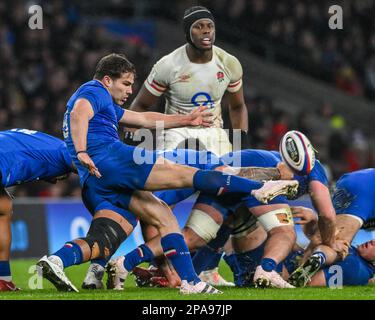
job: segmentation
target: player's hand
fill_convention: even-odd
[[[199,126],[210,127],[213,123],[212,116],[214,115],[210,112],[207,112],[208,107],[204,106],[200,106],[192,111],[190,114],[191,118],[190,123],[191,126]]]
[[[340,260],[344,260],[348,255],[349,253],[349,249],[350,245],[348,241],[344,240],[340,240],[336,239],[330,246],[331,248],[337,252],[338,257]]]
[[[82,153],[84,152],[77,154],[77,157],[80,162],[84,167],[88,168],[89,172],[91,175],[95,175],[97,178],[101,178],[101,175],[98,169],[95,165],[93,161],[87,153]]]
[[[279,162],[277,165],[277,169],[279,170],[280,174],[280,180],[293,180],[294,175],[290,168],[283,162]]]
[[[295,224],[303,225],[307,224],[311,222],[316,223],[318,219],[316,214],[315,214],[313,210],[305,207],[299,206],[295,206],[297,207],[291,207],[293,218],[300,218],[300,220],[295,221]]]

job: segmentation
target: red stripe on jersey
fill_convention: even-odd
[[[159,89],[155,84],[151,83],[150,83],[147,81],[148,84],[157,91],[162,93],[166,90],[164,89]]]
[[[238,83],[239,85],[242,79],[241,79],[236,82],[228,85],[229,88],[232,88],[238,85]]]
[[[162,88],[166,88],[166,87],[160,84],[156,81],[153,79],[153,83]]]

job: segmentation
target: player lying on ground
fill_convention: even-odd
[[[158,151],[167,159],[180,164],[188,163],[192,166],[197,168],[204,169],[216,170],[229,173],[256,180],[273,179],[289,179],[293,177],[284,165],[277,168],[258,168],[254,167],[238,168],[225,165],[223,161],[211,152],[179,149],[171,151]],[[141,262],[153,260],[158,250],[158,243],[160,239],[155,238],[132,252],[124,265],[128,272]],[[95,260],[90,266],[82,287],[92,289],[101,288],[103,285],[101,280],[104,273],[104,267],[107,261],[103,260]],[[160,192],[153,193],[170,206],[172,206],[184,200],[196,192],[194,189],[183,189],[179,190],[168,190]],[[145,240],[150,240],[158,235],[157,230],[151,226],[147,227],[155,229],[151,232],[146,233],[151,237]],[[188,241],[188,245],[193,245],[193,247],[188,247],[190,251],[195,249],[198,244],[194,244],[192,241]],[[202,242],[201,246],[207,243],[202,239],[195,237],[196,241]],[[207,221],[203,220],[200,225],[204,227]],[[276,189],[272,196],[278,195],[278,189]],[[119,283],[118,289],[122,288],[122,283]],[[113,283],[106,286],[112,288]],[[274,182],[276,187],[278,186],[278,182]]]
[[[17,289],[12,280],[11,272],[9,262],[11,242],[12,237],[11,234],[12,198],[5,188],[33,181],[43,180],[53,182],[67,177],[69,173],[73,171],[73,164],[66,146],[64,142],[59,139],[40,132],[24,129],[12,129],[12,130],[0,132],[0,241],[0,291],[12,291]]]
[[[234,176],[226,175],[216,171],[208,171],[173,163],[154,151],[149,151],[128,146],[122,143],[119,139],[117,131],[119,123],[136,127],[155,128],[157,121],[164,121],[164,128],[192,125],[210,125],[207,114],[203,112],[205,108],[198,108],[190,115],[167,115],[151,112],[139,113],[119,108],[131,93],[135,74],[134,66],[122,55],[112,54],[102,58],[96,68],[94,79],[82,85],[69,99],[64,119],[63,133],[70,154],[78,170],[82,189],[82,196],[84,204],[94,217],[86,237],[69,241],[66,245],[49,257],[44,257],[37,262],[45,277],[55,285],[57,289],[67,291],[78,291],[66,276],[63,269],[67,267],[94,259],[105,259],[112,255],[133,230],[137,222],[137,217],[156,227],[161,237],[159,250],[167,256],[182,280],[181,293],[220,293],[216,289],[201,281],[195,273],[186,244],[180,232],[177,221],[168,207],[152,195],[151,191],[167,189],[192,188],[209,194],[218,195],[233,193],[248,195],[253,191],[262,187],[262,183]],[[286,186],[295,186],[296,182],[286,182]],[[152,213],[145,216],[144,212]]]
[[[337,240],[344,242],[349,246],[357,232],[361,229],[372,229],[375,219],[375,192],[373,187],[375,184],[375,169],[365,169],[343,175],[337,182],[332,199],[337,215],[337,228],[338,232],[336,236]],[[329,266],[342,259],[349,253],[347,251],[340,254],[323,244],[319,244],[318,246],[314,245],[314,251],[309,259],[291,275],[290,281],[297,286],[304,286],[310,281],[312,276],[323,266]],[[319,234],[316,234],[314,238],[319,238]],[[360,248],[365,249],[365,247]]]

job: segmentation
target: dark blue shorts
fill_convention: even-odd
[[[99,210],[106,209],[112,210],[122,215],[135,227],[137,221],[135,215],[128,211],[129,204],[134,190],[142,190],[152,169],[157,157],[153,151],[149,151],[128,146],[120,142],[115,142],[108,146],[102,151],[105,155],[104,159],[95,165],[103,176],[99,179],[94,176],[89,176],[84,183],[82,191],[82,198],[85,205],[92,215]],[[151,163],[136,163],[132,155],[137,155],[144,159],[147,159]]]

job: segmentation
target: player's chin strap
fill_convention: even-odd
[[[197,49],[198,49],[193,42],[191,38],[191,29],[194,23],[199,20],[202,19],[208,19],[212,21],[214,24],[214,18],[212,14],[208,9],[204,8],[200,8],[195,11],[191,12],[187,14],[183,17],[183,26],[185,35],[188,43],[189,43]]]
[[[93,256],[93,253],[95,253],[95,259],[105,259],[113,255],[120,245],[127,237],[127,235],[121,226],[116,222],[111,219],[107,218],[97,218],[92,221],[91,225],[86,237],[81,239],[85,241],[89,246],[91,250],[91,255],[90,260]]]

